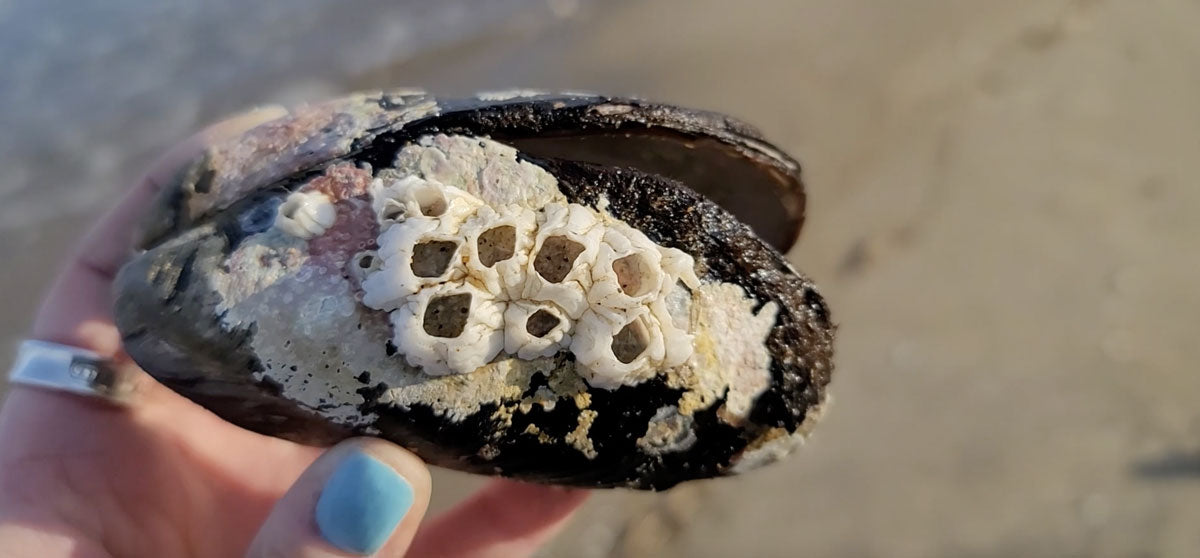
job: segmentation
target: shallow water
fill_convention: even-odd
[[[334,0],[163,2],[140,0],[89,2],[12,0],[0,4],[0,166],[0,230],[9,230],[93,207],[118,189],[132,165],[211,118],[258,103],[318,99],[344,90],[343,84],[377,68],[402,62],[438,48],[464,41],[513,18],[548,19],[556,13],[545,0],[437,1],[364,1],[351,4]]]

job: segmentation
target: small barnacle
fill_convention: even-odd
[[[278,206],[278,213],[274,223],[276,227],[288,234],[299,238],[308,239],[322,234],[336,222],[337,211],[329,197],[322,193],[313,191],[309,192],[302,191],[289,194],[285,201]]]
[[[360,282],[370,274],[378,270],[382,265],[382,261],[375,250],[365,250],[354,255],[348,262],[346,268],[348,275],[357,278]]]
[[[517,206],[508,206],[495,210],[488,206],[481,206],[473,216],[467,219],[461,229],[464,241],[466,266],[469,273],[483,283],[487,289],[503,299],[518,298],[523,294],[525,270],[533,242],[533,235],[536,225],[536,216],[531,210]]]
[[[525,360],[551,356],[571,343],[571,322],[559,308],[552,304],[515,301],[509,304],[504,314],[505,328],[505,351]]]
[[[672,304],[680,304],[680,302],[659,299],[652,302],[649,307],[655,322],[660,328],[664,344],[664,355],[662,361],[662,366],[670,368],[682,365],[692,356],[694,349],[694,336],[688,333],[689,325],[689,318],[677,310],[672,312]],[[675,293],[681,290],[687,292],[681,288],[671,292]],[[686,298],[681,304],[689,304]],[[680,309],[679,305],[673,308]]]
[[[664,315],[670,317],[671,325],[678,329],[686,331],[690,330],[692,298],[692,291],[686,286],[682,280],[676,280],[670,287],[662,298]],[[658,319],[663,320],[661,314]]]
[[[479,203],[474,197],[459,189],[434,181],[423,179],[417,176],[409,175],[398,180],[386,181],[378,178],[371,183],[372,207],[381,224],[396,223],[412,217],[442,218],[450,222],[460,221],[472,213]]]
[[[613,224],[608,226],[591,270],[592,284],[587,296],[594,309],[600,312],[622,312],[643,305],[661,294],[663,284],[668,278],[664,272],[661,254],[657,246],[642,234],[631,227]]]
[[[392,313],[391,319],[398,351],[411,365],[419,367],[428,374],[435,375],[470,372],[490,362],[504,347],[504,305],[494,300],[490,294],[467,283],[446,283],[424,289],[407,299],[405,304]]]
[[[700,287],[700,280],[696,275],[694,258],[688,254],[678,249],[659,246],[662,269],[667,275],[674,278],[688,289],[694,290]],[[674,282],[667,281],[662,284],[663,289],[674,289]]]
[[[376,208],[377,218],[382,224],[395,223],[403,220],[407,215],[407,207],[403,203],[391,198],[380,198],[379,206]]]
[[[646,307],[640,307],[631,311],[632,316],[626,321],[613,321],[607,317],[590,309],[578,320],[570,348],[581,367],[582,374],[592,386],[605,389],[614,389],[623,385],[636,383],[653,374],[656,368],[654,364],[661,362],[666,352],[661,328]]]
[[[552,203],[546,206],[538,229],[526,275],[523,297],[531,300],[553,302],[562,308],[571,319],[578,319],[587,308],[587,290],[591,285],[590,267],[596,256],[604,230],[590,210],[580,205]]]

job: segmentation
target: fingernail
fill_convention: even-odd
[[[326,482],[316,504],[316,521],[322,536],[325,540],[342,551],[366,555],[373,553],[384,545],[413,503],[414,495],[411,485],[390,466],[358,450],[343,459]]]

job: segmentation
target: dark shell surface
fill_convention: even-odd
[[[159,381],[239,426],[304,443],[329,444],[353,435],[377,435],[405,446],[435,466],[573,486],[665,489],[683,481],[740,473],[785,456],[806,436],[824,404],[832,370],[833,327],[827,306],[813,284],[783,259],[803,222],[804,196],[797,163],[746,125],[721,115],[635,100],[589,95],[510,93],[443,101],[416,90],[357,95],[299,109],[210,150],[163,190],[138,239],[140,253],[119,272],[116,284],[116,317],[128,354]],[[565,247],[566,279],[556,280],[541,266],[556,240]],[[483,229],[517,237],[495,256],[483,257]]]

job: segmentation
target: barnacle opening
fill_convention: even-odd
[[[540,309],[530,316],[526,322],[526,330],[529,334],[539,338],[545,337],[561,323],[561,319],[545,309]]]
[[[584,251],[584,245],[562,236],[551,236],[544,241],[540,250],[534,261],[534,268],[542,278],[551,283],[561,283],[569,273],[579,255]]]
[[[346,274],[357,279],[361,282],[370,274],[375,272],[381,267],[382,261],[375,250],[368,250],[359,252],[349,259],[346,265]]]
[[[411,268],[415,276],[424,278],[439,277],[444,274],[457,251],[458,243],[451,241],[426,241],[414,245]]]
[[[478,237],[477,246],[480,262],[484,267],[491,267],[498,262],[512,258],[515,254],[516,236],[516,230],[514,226],[504,225],[487,230]]]
[[[375,257],[373,252],[366,252],[368,253],[363,253],[358,256],[355,261],[360,269],[370,269],[374,266]]]
[[[278,210],[280,216],[289,219],[295,219],[298,211],[301,207],[303,203],[302,199],[300,198],[289,196],[280,206]]]
[[[505,351],[522,359],[531,359],[551,356],[570,344],[569,320],[558,308],[521,300],[509,301],[503,317],[503,322],[505,341]]]
[[[614,335],[611,347],[614,355],[621,364],[629,364],[638,358],[645,350],[649,343],[649,335],[642,320],[636,320],[627,324]]]
[[[451,295],[435,297],[430,300],[423,315],[422,324],[426,333],[434,337],[449,338],[455,338],[462,334],[468,320],[472,298],[471,293],[460,293]]]
[[[642,254],[634,253],[613,261],[612,268],[617,277],[618,284],[622,292],[629,297],[637,297],[646,294],[650,289],[653,270]]]

